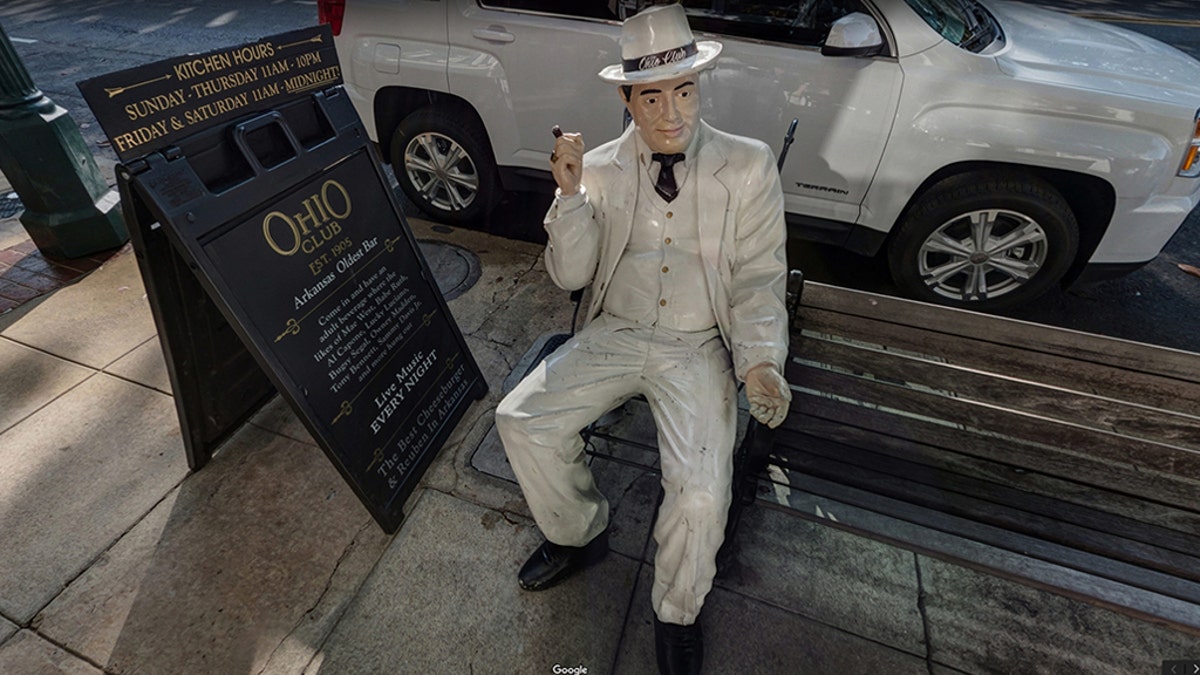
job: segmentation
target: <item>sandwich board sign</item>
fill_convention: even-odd
[[[232,48],[174,58],[80,82],[80,88],[122,162],[117,171],[124,212],[165,353],[191,468],[200,469],[220,444],[278,391],[383,529],[390,533],[399,527],[404,502],[472,402],[486,394],[487,384],[453,319],[344,90],[329,28],[322,26],[277,35]]]

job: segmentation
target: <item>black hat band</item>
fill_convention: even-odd
[[[649,70],[658,67],[680,62],[699,53],[696,43],[694,41],[683,46],[631,59],[624,59],[622,63],[624,72],[629,73]]]

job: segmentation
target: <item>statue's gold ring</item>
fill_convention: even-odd
[[[556,163],[558,159],[557,153],[552,151],[550,155],[550,162],[552,163]]]

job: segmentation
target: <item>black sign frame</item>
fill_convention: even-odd
[[[164,349],[191,469],[202,468],[222,442],[278,391],[386,533],[395,532],[403,518],[402,506],[472,403],[486,394],[488,386],[441,294],[344,89],[335,87],[305,94],[266,112],[191,134],[174,145],[118,167],[118,182],[125,214]],[[273,290],[268,269],[227,262],[236,248],[220,242],[287,237],[280,224],[293,216],[305,225],[325,224],[340,215],[339,235],[319,242],[328,247],[350,242],[322,265],[335,265],[357,255],[342,277],[319,285],[315,254],[308,257],[311,301],[334,290],[347,296],[346,308],[379,306],[375,321],[387,321],[391,309],[421,307],[371,362],[393,368],[390,385],[369,401],[348,397],[335,411],[317,395],[299,356],[305,349],[285,350],[301,339],[345,346],[355,333],[348,320],[340,326],[351,338],[319,334],[299,316],[270,329],[261,324]],[[302,245],[298,239],[260,245],[264,263],[278,264]],[[354,284],[353,270],[383,269],[369,278],[387,281]],[[366,201],[371,218],[351,219],[350,203]],[[387,436],[385,444],[359,444],[367,429]],[[419,334],[437,342],[414,354],[410,343]],[[332,182],[342,190],[330,187],[323,203],[307,201]],[[405,426],[414,416],[430,418],[428,428]],[[357,395],[381,385],[378,374]],[[283,293],[300,304],[305,294]],[[266,286],[251,289],[256,274]],[[358,416],[375,408],[373,420]],[[368,233],[376,241],[367,249]],[[399,344],[407,329],[409,341]]]

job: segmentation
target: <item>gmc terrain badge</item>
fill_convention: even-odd
[[[796,182],[796,186],[804,189],[834,193],[844,195],[848,195],[850,194],[848,190],[826,186],[809,184],[800,182]]]

